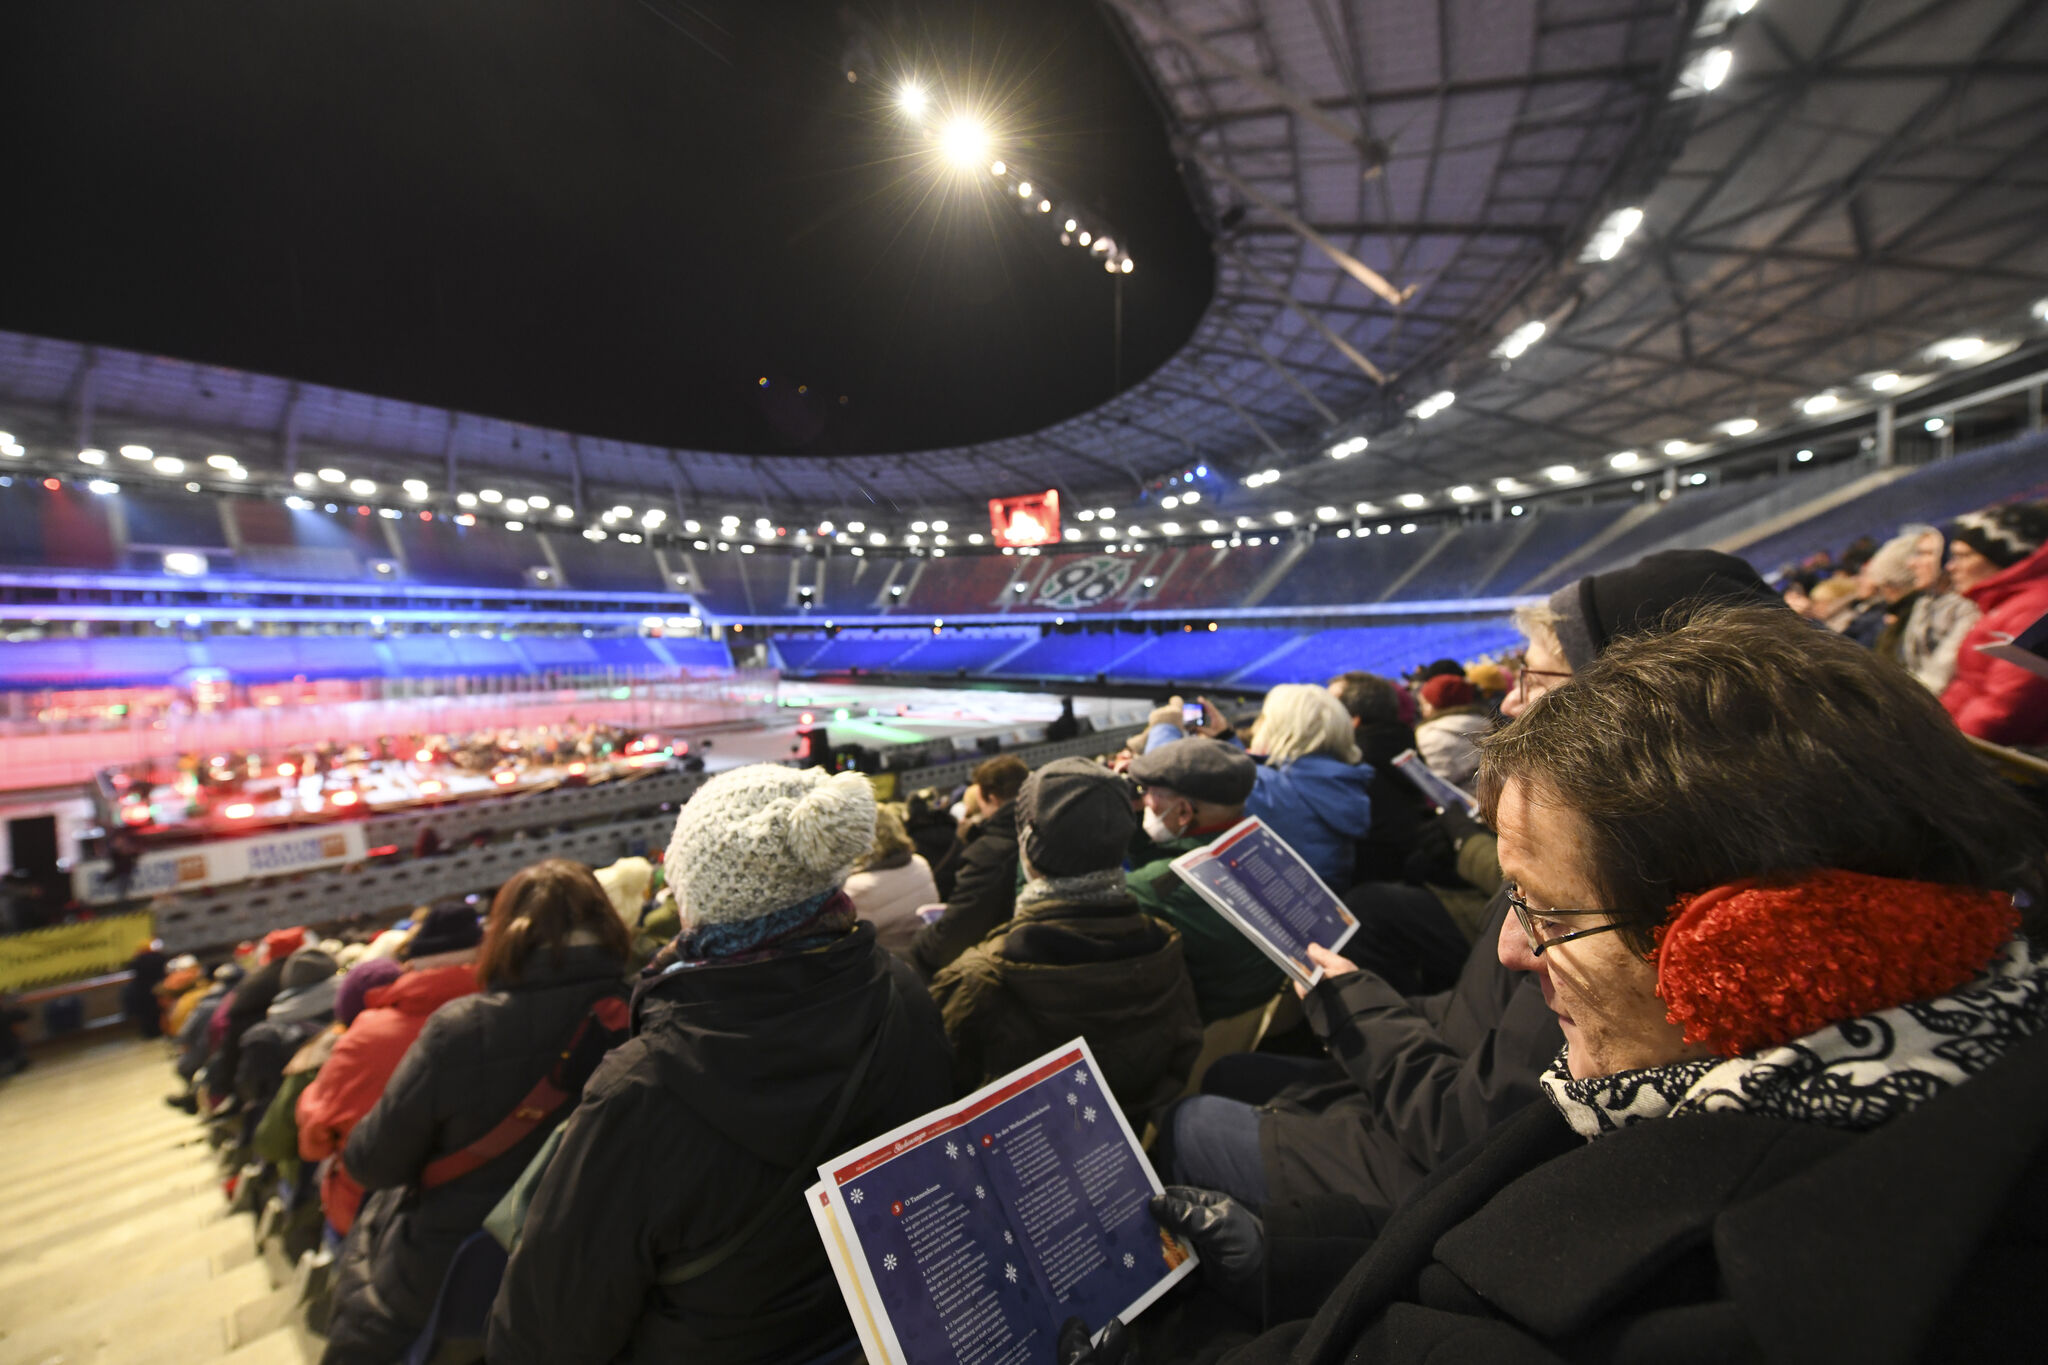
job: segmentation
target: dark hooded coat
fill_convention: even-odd
[[[806,1360],[854,1337],[852,1326],[804,1202],[785,1188],[792,1171],[804,1167],[798,1191],[817,1177],[806,1167],[935,1109],[952,1098],[945,1039],[936,1010],[914,972],[879,947],[864,922],[825,947],[728,964],[683,965],[641,986],[635,1006],[635,1036],[612,1053],[591,1080],[536,1193],[491,1316],[488,1355],[493,1365],[572,1365],[619,1362]],[[663,1269],[716,1250],[770,1200],[779,1212],[715,1269],[679,1286],[656,1283]],[[821,1134],[856,1063],[874,1043],[860,1089],[837,1133]]]

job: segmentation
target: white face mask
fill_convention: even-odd
[[[1144,830],[1148,837],[1156,843],[1170,842],[1182,837],[1180,833],[1172,829],[1158,812],[1148,805],[1144,808],[1142,822]]]

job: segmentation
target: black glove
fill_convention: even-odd
[[[1469,813],[1461,803],[1454,802],[1442,809],[1437,821],[1454,848],[1471,835],[1490,832],[1486,826]]]
[[[1056,1365],[1137,1365],[1135,1353],[1130,1349],[1129,1333],[1121,1319],[1112,1319],[1099,1344],[1092,1342],[1089,1329],[1082,1318],[1075,1316],[1065,1320],[1060,1327],[1056,1345]]]
[[[1249,1311],[1256,1313],[1262,1300],[1262,1281],[1267,1251],[1262,1220],[1248,1208],[1225,1194],[1187,1186],[1170,1186],[1150,1199],[1148,1207],[1157,1223],[1192,1242],[1202,1261],[1204,1275],[1211,1283]]]

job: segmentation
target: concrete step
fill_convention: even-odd
[[[317,1365],[323,1350],[323,1342],[303,1328],[289,1326],[272,1332],[234,1350],[220,1358],[220,1365]]]
[[[206,1157],[183,1151],[162,1152],[125,1164],[113,1177],[106,1171],[86,1169],[80,1173],[46,1181],[34,1193],[18,1192],[0,1194],[0,1209],[5,1209],[10,1223],[17,1219],[25,1222],[59,1209],[74,1208],[112,1178],[134,1185],[174,1179],[202,1171],[213,1171],[218,1181],[218,1164]]]
[[[218,1173],[210,1164],[151,1181],[123,1181],[119,1188],[91,1201],[91,1218],[114,1219],[144,1215],[157,1208],[180,1201],[193,1194],[207,1192],[224,1207],[226,1202],[220,1198]],[[81,1224],[85,1210],[67,1205],[50,1210],[35,1218],[9,1221],[0,1231],[0,1264],[13,1253],[57,1232],[66,1232]]]
[[[73,1176],[83,1169],[110,1168],[116,1172],[132,1161],[162,1153],[179,1152],[203,1160],[209,1151],[203,1130],[189,1118],[176,1125],[141,1128],[110,1137],[67,1144],[63,1134],[21,1135],[6,1145],[22,1158],[20,1164],[0,1174],[0,1201],[56,1179]]]
[[[90,1209],[82,1209],[73,1226],[54,1230],[45,1236],[0,1257],[0,1292],[25,1278],[59,1266],[81,1261],[98,1262],[137,1247],[181,1238],[187,1231],[200,1232],[227,1221],[227,1206],[217,1195],[202,1189],[150,1212],[110,1218]]]
[[[123,1286],[189,1266],[200,1280],[221,1269],[255,1260],[252,1231],[245,1219],[212,1223],[180,1235],[124,1247],[106,1256],[47,1266],[0,1285],[0,1322],[24,1321],[64,1311],[81,1303],[122,1293]]]
[[[229,1350],[227,1320],[245,1303],[257,1301],[271,1291],[267,1269],[251,1259],[215,1275],[204,1261],[189,1262],[154,1276],[108,1286],[107,1296],[81,1301],[64,1310],[36,1315],[35,1320],[1,1319],[19,1324],[0,1331],[0,1365],[42,1365],[46,1362],[90,1361],[111,1350],[126,1354],[128,1340],[151,1341],[157,1331],[211,1321],[222,1336],[214,1356]],[[212,1359],[159,1354],[156,1360]]]

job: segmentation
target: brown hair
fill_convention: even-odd
[[[1355,670],[1346,672],[1331,680],[1330,689],[1355,721],[1369,725],[1399,722],[1400,702],[1394,683],[1373,673]]]
[[[616,958],[623,970],[630,954],[630,938],[625,925],[588,866],[565,859],[548,859],[520,870],[498,889],[488,913],[477,963],[478,977],[488,987],[500,987],[522,978],[537,951],[550,950],[553,966],[561,966],[572,936],[581,933]]]
[[[1905,673],[1845,638],[1775,607],[1704,607],[1676,630],[1617,639],[1568,684],[1546,693],[1502,731],[1478,741],[1483,757],[1478,787],[1484,817],[1492,822],[1502,787],[1511,778],[1536,788],[1585,820],[1602,904],[1630,925],[1623,934],[1644,955],[1675,900],[1737,879],[1827,868],[1898,878],[2029,893],[2039,909],[2044,885],[2044,846],[2035,812],[1987,768],[1931,693]]]
[[[985,796],[999,804],[1015,798],[1031,771],[1024,761],[1012,755],[1001,755],[984,761],[972,771],[972,780]]]

